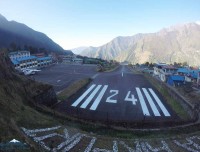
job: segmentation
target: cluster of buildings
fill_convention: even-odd
[[[17,51],[13,52],[10,52],[9,55],[10,58],[15,68],[15,69],[19,69],[19,70],[35,68],[40,68],[48,66],[52,64],[52,57],[50,56],[45,56],[43,53],[31,55],[29,51]]]
[[[45,54],[43,53],[39,53],[31,55],[30,52],[31,51],[14,51],[16,52],[11,52],[10,51],[9,56],[16,70],[17,69],[22,70],[26,69],[30,69],[39,68],[45,67],[50,65],[54,62],[58,62],[59,59],[54,59],[56,58],[55,55],[51,55],[45,56]],[[61,55],[57,58],[60,58],[62,63],[70,63],[81,64],[83,63],[83,59],[82,58],[78,58],[76,55],[72,54],[68,55]]]
[[[200,86],[200,69],[192,69],[188,67],[186,67],[178,68],[172,65],[168,65],[163,63],[159,63],[154,66],[153,75],[158,77],[161,81],[168,83],[170,85],[175,86],[183,84],[186,82],[190,82],[194,84],[195,85]]]
[[[82,64],[83,63],[83,59],[82,58],[78,58],[75,54],[71,55],[61,55],[62,61],[64,63],[73,63]]]

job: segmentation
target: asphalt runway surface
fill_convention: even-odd
[[[166,102],[162,95],[147,81],[143,75],[133,74],[127,66],[121,65],[119,68],[112,72],[98,74],[93,80],[85,89],[81,91],[71,98],[57,105],[56,109],[68,115],[71,115],[80,118],[89,120],[100,121],[128,122],[139,122],[143,121],[150,122],[154,122],[161,121],[159,122],[175,121],[179,120],[176,114]]]
[[[47,67],[43,69],[35,75],[31,76],[31,77],[37,81],[52,85],[53,86],[55,91],[57,92],[61,91],[67,87],[74,82],[78,80],[91,77],[96,75],[97,74],[96,69],[96,65],[84,65],[76,64],[78,65],[68,64],[58,64]]]

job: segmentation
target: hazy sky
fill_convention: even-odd
[[[44,33],[65,49],[75,48],[81,46],[99,46],[108,42],[118,36],[131,36],[137,33],[155,32],[165,27],[181,23],[200,21],[200,0],[0,0],[0,13],[9,20],[14,20],[23,23],[36,30]]]

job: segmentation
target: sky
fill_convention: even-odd
[[[23,23],[35,30],[45,33],[49,37],[65,49],[71,49],[83,46],[100,46],[110,41],[117,36],[131,36],[140,33],[149,33],[156,32],[162,29],[173,25],[186,23],[200,21],[200,0],[0,0],[0,13],[9,20],[14,20],[18,22]]]

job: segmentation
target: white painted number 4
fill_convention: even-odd
[[[133,94],[131,94],[131,91],[128,91],[128,92],[125,98],[125,101],[130,101],[134,104],[132,105],[136,105],[137,100],[134,96]],[[130,95],[130,93],[131,95],[131,97],[129,97]]]

